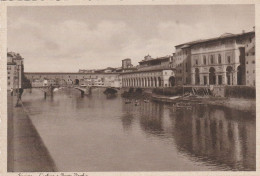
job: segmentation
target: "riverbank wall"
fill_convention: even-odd
[[[54,172],[58,170],[49,152],[43,142],[40,136],[32,122],[24,107],[22,103],[20,103],[21,106],[15,108],[16,100],[16,96],[11,96],[9,92],[7,99],[8,101],[8,150],[8,157],[7,162],[8,168],[8,172]]]

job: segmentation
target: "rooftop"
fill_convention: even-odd
[[[241,36],[255,33],[255,31],[250,31],[252,32],[244,32],[239,34],[225,33],[221,35],[218,37],[206,39],[202,39],[189,42],[178,45],[177,45],[174,47],[186,48],[196,44],[209,42],[214,41],[220,40],[221,39],[232,38]]]
[[[9,57],[15,58],[16,59],[23,60],[23,59],[20,55],[19,53],[12,52],[8,52],[7,55]]]
[[[138,63],[140,63],[153,61],[158,60],[162,60],[170,58],[171,56],[168,55],[166,56],[154,58],[152,58],[148,60],[143,60]]]

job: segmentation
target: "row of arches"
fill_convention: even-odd
[[[166,87],[170,86],[171,87],[175,86],[175,77],[171,76],[168,81],[167,83],[163,84],[161,77],[154,77],[136,78],[123,78],[122,81],[122,86],[125,87],[162,87],[166,86]]]
[[[163,86],[162,79],[159,77],[146,77],[144,78],[123,78],[122,81],[122,86],[125,87],[161,87]]]
[[[243,81],[242,79],[243,75],[243,72],[241,66],[238,66],[237,68],[237,72],[235,73],[233,68],[230,66],[229,65],[226,69],[226,82],[223,82],[222,77],[222,75],[216,75],[216,70],[214,67],[210,67],[209,70],[208,81],[205,79],[207,79],[205,75],[204,78],[203,82],[200,82],[203,80],[200,80],[200,72],[198,68],[195,69],[195,84],[198,85],[202,83],[202,84],[207,85],[205,84],[214,85],[219,84],[219,85],[223,84],[230,85],[238,84],[236,85],[242,85]],[[236,74],[235,77],[237,80],[234,80],[233,75]],[[236,83],[234,82],[236,81]],[[219,81],[216,81],[217,80]]]

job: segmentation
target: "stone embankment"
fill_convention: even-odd
[[[26,113],[23,106],[15,107],[16,97],[8,95],[8,172],[52,172],[57,171],[55,164],[37,131],[34,126],[30,118]]]

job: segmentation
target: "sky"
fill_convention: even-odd
[[[80,69],[99,69],[109,67],[120,67],[123,59],[131,57],[133,65],[137,65],[142,60],[145,55],[150,54],[153,58],[171,55],[175,50],[175,46],[179,44],[199,39],[204,39],[219,36],[224,33],[241,33],[243,30],[248,31],[252,31],[255,24],[255,12],[254,5],[169,5],[165,6],[161,5],[153,6],[144,5],[136,6],[102,6],[20,6],[8,7],[7,12],[7,39],[8,51],[12,51],[20,53],[23,58],[26,72],[76,72]]]

